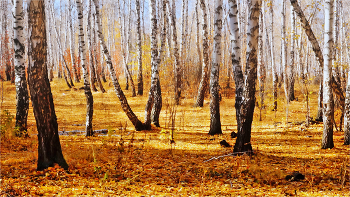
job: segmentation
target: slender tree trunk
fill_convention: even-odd
[[[86,136],[92,136],[93,134],[93,127],[92,123],[93,115],[93,96],[91,91],[87,68],[86,63],[86,46],[84,40],[83,19],[83,8],[82,1],[80,0],[76,0],[78,13],[79,31],[79,53],[81,57],[81,62],[83,70],[84,87],[84,91],[86,98],[87,105],[86,106],[87,113],[86,114]]]
[[[15,78],[17,104],[16,105],[16,126],[19,132],[15,135],[22,136],[27,130],[27,121],[29,105],[29,97],[28,93],[26,76],[25,67],[25,44],[23,28],[24,28],[24,19],[23,0],[16,0],[14,7],[14,13],[13,15],[15,19],[14,22],[14,37],[13,41],[14,49]]]
[[[333,138],[333,130],[334,110],[333,95],[331,83],[332,79],[332,70],[333,48],[333,34],[332,30],[333,26],[333,6],[334,0],[325,0],[325,19],[324,32],[325,30],[324,37],[324,57],[323,82],[323,120],[324,126],[322,140],[322,149],[332,148],[334,147]]]
[[[271,19],[271,34],[270,38],[271,56],[272,77],[273,83],[273,102],[274,100],[273,109],[274,111],[277,110],[277,106],[278,92],[277,88],[278,84],[278,80],[277,69],[275,64],[274,47],[274,16],[273,9],[274,1],[272,0],[271,3],[270,7]]]
[[[179,105],[181,93],[181,86],[182,84],[181,79],[182,71],[181,64],[179,56],[179,47],[177,37],[176,18],[176,9],[175,0],[173,0],[172,3],[172,9],[170,13],[171,14],[171,18],[173,33],[174,50],[175,62],[175,104],[178,105]]]
[[[263,62],[263,38],[262,40],[263,36],[264,30],[263,32],[264,26],[263,14],[264,12],[264,4],[262,4],[260,12],[259,30],[258,43],[258,71],[259,91],[260,101],[259,112],[260,110],[259,120],[262,121],[262,109],[266,108],[265,107],[264,100],[265,84],[266,72],[265,66]]]
[[[141,13],[140,4],[140,0],[136,0],[137,18],[137,38],[138,56],[138,69],[137,84],[138,89],[137,94],[139,95],[143,95],[143,83],[142,64],[142,44],[141,25]]]
[[[229,0],[229,13],[230,21],[229,26],[230,24],[231,41],[230,39],[231,45],[231,53],[232,69],[234,77],[235,85],[235,107],[236,111],[237,129],[241,129],[241,118],[240,107],[242,103],[243,89],[244,83],[241,62],[240,35],[239,27],[238,22],[238,16],[237,1],[235,0]]]
[[[237,137],[233,152],[237,154],[242,154],[242,152],[247,152],[247,154],[252,154],[251,135],[251,128],[252,124],[255,105],[255,94],[256,90],[255,88],[256,84],[257,72],[257,63],[259,24],[259,20],[261,0],[252,0],[251,3],[248,25],[247,48],[247,54],[246,70],[247,76],[245,76],[244,84],[244,88],[241,105],[239,105],[240,123],[237,123],[238,129]],[[244,81],[243,80],[243,75],[240,80]]]
[[[287,70],[289,77],[288,75],[289,80],[288,89],[288,100],[291,101],[295,100],[294,91],[295,77],[294,79],[295,71],[295,32],[296,29],[295,24],[295,20],[296,22],[294,8],[295,7],[291,6],[291,29],[290,48],[291,46],[290,53],[290,64]]]
[[[72,62],[72,67],[73,77],[75,82],[80,82],[79,78],[77,74],[76,67],[77,69],[76,62],[74,53],[75,51],[75,38],[73,24],[72,17],[73,13],[72,12],[73,4],[72,2],[74,1],[69,1],[69,12],[70,20],[69,18],[70,32],[70,54]]]
[[[348,69],[348,77],[347,81],[346,96],[345,106],[344,123],[344,145],[349,145],[350,143],[350,69]]]
[[[158,76],[157,85],[154,92],[154,103],[152,109],[151,116],[152,122],[155,126],[160,127],[159,118],[162,106],[162,98],[161,91],[160,78],[158,73]],[[163,59],[164,59],[165,50],[165,46],[167,29],[167,10],[168,0],[164,0],[162,5],[162,9],[163,19],[162,17],[163,22],[161,34],[161,46],[159,54],[158,63],[158,67]]]
[[[219,82],[219,71],[221,60],[222,51],[221,48],[221,41],[222,37],[221,33],[222,27],[223,7],[223,0],[216,0],[215,3],[214,26],[215,24],[214,37],[214,50],[213,54],[211,71],[210,82],[210,126],[209,135],[222,134],[220,116],[220,104],[219,91],[220,87]]]
[[[151,75],[152,73],[151,80],[151,88],[150,88],[148,101],[146,105],[145,114],[145,126],[150,128],[151,120],[151,113],[152,107],[155,103],[155,93],[157,90],[157,84],[159,81],[159,73],[158,69],[160,60],[158,52],[157,40],[158,24],[156,8],[156,0],[151,0],[150,4],[151,22],[151,27],[152,31],[151,36],[151,68],[152,70]]]
[[[103,52],[105,56],[107,65],[108,65],[111,79],[115,89],[115,91],[121,103],[122,107],[122,108],[134,126],[137,131],[141,131],[144,127],[142,123],[133,112],[130,107],[124,94],[117,79],[116,75],[109,52],[105,43],[103,34],[102,33],[102,26],[100,22],[99,6],[98,1],[99,0],[94,0],[94,2],[96,10],[97,25],[98,29],[98,36],[100,40],[101,47],[103,48]]]
[[[92,34],[91,32],[93,31],[91,27],[94,23],[92,19],[91,21],[92,10],[91,12],[92,7],[91,0],[89,0],[89,5],[88,9],[89,9],[88,13],[87,26],[87,38],[88,42],[89,60],[89,66],[90,74],[91,88],[94,92],[98,91],[95,84],[96,84],[96,75],[94,63],[94,59],[92,51],[93,51],[92,42],[95,40],[92,38]]]
[[[200,46],[201,41],[200,38],[200,24],[198,8],[199,9],[198,3],[199,5],[199,0],[197,0],[196,3],[196,8],[195,8],[197,27],[196,37],[197,43],[196,41],[197,46],[197,50],[199,61],[199,65],[198,80],[201,77],[203,69],[202,70],[203,64],[203,53]],[[204,98],[203,96],[203,100],[204,102]],[[204,94],[203,95],[204,97]],[[202,103],[203,105],[203,102]]]
[[[65,160],[62,153],[58,132],[58,127],[50,85],[48,78],[46,59],[47,59],[47,50],[45,21],[44,0],[32,0],[29,4],[29,14],[28,18],[29,34],[29,57],[28,78],[31,98],[33,106],[33,110],[36,121],[38,133],[38,157],[37,170],[43,170],[49,167],[53,167],[55,163],[67,170],[68,169],[68,165]]]
[[[203,55],[204,59],[202,67],[202,75],[200,85],[199,85],[197,97],[195,106],[199,107],[203,107],[205,94],[208,89],[209,75],[208,76],[209,64],[209,37],[208,26],[207,5],[205,0],[200,0],[200,5],[202,10],[203,16],[202,15],[203,21],[203,32],[202,30],[203,36]]]

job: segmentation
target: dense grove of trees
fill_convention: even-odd
[[[49,82],[54,78],[64,78],[68,88],[75,88],[76,83],[83,79],[86,99],[86,136],[93,136],[93,91],[105,92],[103,82],[111,81],[124,111],[136,130],[150,130],[151,124],[160,127],[159,117],[162,107],[162,90],[173,98],[175,105],[181,105],[182,98],[196,98],[193,102],[195,107],[203,107],[205,98],[210,98],[210,135],[221,134],[220,109],[220,102],[226,92],[235,93],[235,103],[237,127],[237,138],[233,153],[253,153],[250,141],[254,110],[257,105],[260,109],[277,110],[278,89],[283,85],[287,103],[286,120],[288,124],[288,108],[289,102],[297,99],[294,93],[295,82],[302,83],[307,102],[310,83],[319,84],[319,90],[311,90],[319,93],[318,121],[323,121],[324,127],[321,148],[333,148],[333,128],[336,127],[334,113],[336,109],[341,111],[340,129],[344,131],[344,145],[350,144],[350,119],[349,36],[348,11],[349,2],[341,0],[310,1],[296,0],[252,0],[248,1],[230,0],[153,0],[145,1],[117,0],[68,0],[64,1],[48,0],[23,1],[19,0],[1,0],[0,11],[1,34],[0,45],[0,80],[15,82],[17,95],[16,122],[19,137],[26,134],[29,99],[27,85],[29,89],[37,123],[40,143],[38,166],[39,170],[57,163],[66,168],[67,164],[62,156],[57,131],[57,123]],[[131,91],[133,97],[148,94],[148,101],[145,107],[144,123],[137,117],[128,103],[124,91]],[[272,84],[273,105],[271,109],[264,105],[267,84]],[[122,89],[120,80],[125,80],[126,88]],[[307,115],[306,124],[312,119]]]

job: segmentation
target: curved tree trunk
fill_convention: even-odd
[[[81,0],[76,0],[78,12],[79,32],[79,53],[81,57],[81,62],[83,70],[84,87],[84,91],[86,98],[87,105],[86,106],[87,111],[86,116],[86,136],[92,136],[93,134],[92,120],[93,118],[93,96],[91,91],[87,68],[86,65],[86,46],[84,41],[83,20],[83,9]]]
[[[94,2],[96,10],[96,18],[98,31],[97,31],[101,46],[103,48],[103,52],[105,56],[107,65],[108,65],[111,79],[115,89],[115,91],[121,103],[122,108],[134,126],[137,131],[141,131],[144,127],[142,123],[133,112],[130,107],[124,94],[117,79],[116,75],[109,52],[105,43],[103,34],[102,33],[102,26],[99,19],[100,17],[98,0],[94,0]]]
[[[324,39],[324,57],[323,82],[323,122],[324,124],[322,140],[322,149],[332,148],[334,147],[333,138],[333,130],[334,110],[333,95],[331,83],[332,83],[332,71],[333,49],[333,34],[332,30],[333,26],[333,4],[334,0],[325,0],[325,19],[324,32],[325,30]]]
[[[38,133],[38,157],[37,170],[43,170],[49,167],[53,167],[55,163],[67,170],[68,166],[63,156],[58,134],[58,127],[50,85],[48,77],[46,61],[47,57],[47,50],[45,21],[44,0],[31,0],[29,6],[28,26],[29,32],[29,55],[28,78],[31,98],[33,106],[33,110],[36,121]]]
[[[242,154],[244,151],[248,154],[252,154],[251,137],[251,128],[252,124],[255,105],[255,94],[256,90],[255,88],[256,84],[257,72],[257,63],[259,24],[259,18],[260,12],[261,0],[252,0],[251,3],[249,18],[248,22],[247,43],[247,54],[246,71],[247,75],[245,76],[243,93],[241,105],[240,104],[239,109],[240,123],[236,123],[239,125],[236,142],[234,148],[233,152],[237,154]]]
[[[209,75],[208,76],[209,62],[209,42],[208,40],[209,38],[207,12],[207,5],[205,1],[206,0],[200,0],[200,5],[202,10],[203,16],[202,15],[203,21],[203,32],[202,30],[203,36],[203,53],[204,61],[202,61],[202,75],[198,90],[198,92],[195,106],[199,107],[203,107],[205,94],[208,89]]]
[[[24,19],[23,4],[23,0],[15,0],[14,15],[14,37],[13,41],[14,45],[14,49],[15,55],[14,53],[15,74],[16,96],[17,101],[16,108],[16,126],[19,132],[15,135],[22,136],[27,130],[27,121],[29,105],[29,98],[27,86],[25,67],[25,57],[24,59],[25,52],[24,35],[23,30],[24,26],[23,25]]]

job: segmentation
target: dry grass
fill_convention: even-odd
[[[267,107],[263,112],[263,121],[259,121],[258,107],[255,111],[252,135],[252,145],[257,154],[251,157],[245,156],[235,157],[231,156],[205,162],[212,157],[231,153],[233,149],[220,147],[219,141],[224,139],[233,145],[235,140],[230,139],[230,132],[236,130],[234,98],[224,98],[221,104],[222,136],[211,137],[207,135],[209,128],[209,107],[207,103],[203,108],[194,108],[193,95],[188,95],[176,109],[175,145],[168,142],[172,130],[168,128],[169,122],[172,93],[163,89],[163,107],[160,118],[161,128],[155,128],[151,131],[136,132],[120,107],[120,103],[113,89],[106,82],[105,86],[107,93],[103,94],[99,92],[94,93],[94,116],[93,121],[94,129],[109,129],[109,135],[105,136],[86,137],[77,135],[67,136],[60,136],[63,153],[69,165],[69,172],[64,172],[59,167],[51,168],[43,172],[36,172],[37,147],[36,128],[32,109],[30,109],[28,120],[30,137],[23,139],[13,138],[7,130],[6,137],[2,136],[1,141],[1,195],[98,195],[104,196],[115,195],[140,196],[140,195],[201,196],[215,195],[220,196],[288,196],[292,195],[309,196],[348,196],[350,187],[349,182],[349,146],[343,146],[343,132],[334,132],[335,149],[327,150],[320,150],[322,130],[322,124],[311,125],[308,129],[304,125],[292,124],[285,126],[285,105],[283,97],[278,100],[279,109],[276,113],[271,111],[272,98],[268,91],[266,98]],[[85,114],[85,97],[82,90],[68,90],[64,83],[56,79],[51,83],[60,131],[84,130]],[[301,88],[297,86],[296,94],[300,101],[292,101],[289,110],[289,121],[296,123],[305,120],[306,108]],[[3,100],[1,104],[1,111],[8,110],[11,114],[15,114],[15,86],[3,81]],[[147,94],[142,97],[131,97],[130,91],[125,91],[130,105],[138,117],[143,120]],[[297,182],[286,181],[284,176],[298,170],[305,175],[305,180]],[[315,117],[317,96],[316,91],[311,94],[311,116]],[[81,87],[82,83],[75,86]],[[318,86],[313,86],[314,91]]]

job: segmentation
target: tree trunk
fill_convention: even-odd
[[[141,22],[141,13],[140,4],[140,0],[136,0],[137,18],[137,38],[138,56],[138,69],[137,84],[138,89],[137,94],[141,96],[142,94],[143,96],[143,83],[142,64],[142,47]]]
[[[73,5],[72,1],[69,1],[69,12],[70,20],[69,18],[70,32],[70,54],[72,62],[72,67],[73,77],[75,82],[80,82],[79,77],[78,77],[76,69],[77,69],[75,57],[74,53],[75,51],[75,36],[74,32],[73,23],[72,19],[73,19],[72,15],[73,15],[72,11]]]
[[[222,37],[221,32],[222,28],[223,6],[223,0],[216,0],[215,3],[214,26],[215,24],[214,37],[214,48],[212,62],[210,81],[210,126],[209,135],[222,134],[220,116],[220,104],[219,91],[220,87],[219,82],[219,71],[221,60],[222,51],[221,48],[221,41]]]
[[[95,70],[93,52],[92,54],[93,48],[92,43],[94,40],[92,36],[93,34],[90,32],[94,31],[92,27],[93,23],[94,25],[94,20],[91,20],[92,11],[92,5],[91,0],[89,0],[88,5],[89,5],[88,8],[89,9],[87,19],[87,38],[88,42],[89,60],[89,65],[90,75],[91,87],[92,91],[96,92],[97,90],[95,83],[96,85],[96,74]]]
[[[333,96],[331,82],[332,84],[332,70],[333,48],[333,34],[332,30],[333,26],[333,6],[334,0],[325,0],[325,19],[324,32],[325,30],[324,39],[324,57],[323,82],[323,122],[324,124],[322,140],[322,149],[332,148],[334,147],[333,138],[333,131],[334,109]]]
[[[229,22],[230,27],[231,39],[231,54],[232,68],[234,76],[235,86],[235,107],[236,111],[237,129],[241,128],[241,121],[240,106],[242,102],[243,90],[243,85],[244,85],[242,68],[241,63],[241,55],[239,30],[238,21],[238,16],[237,1],[235,0],[229,0],[229,10],[230,24]]]
[[[107,65],[108,65],[111,78],[113,84],[115,89],[115,91],[121,103],[122,107],[122,108],[134,126],[137,131],[141,131],[144,127],[142,123],[133,112],[130,107],[124,94],[117,79],[109,52],[105,43],[103,34],[102,33],[102,26],[100,22],[99,6],[98,1],[99,0],[94,0],[94,2],[96,10],[96,15],[98,31],[98,36],[100,40],[101,47],[103,48],[103,52],[105,56]]]
[[[151,24],[151,28],[152,32],[151,33],[151,68],[152,70],[151,75],[152,73],[151,80],[151,87],[149,93],[149,97],[146,105],[145,114],[145,126],[150,129],[151,119],[151,114],[152,108],[155,102],[155,93],[157,90],[157,84],[159,81],[159,73],[158,69],[160,60],[158,52],[157,39],[157,31],[158,33],[156,6],[156,0],[151,0],[150,6]]]
[[[25,57],[24,59],[25,51],[25,42],[23,28],[24,17],[23,4],[23,0],[15,0],[14,15],[14,37],[13,41],[15,54],[14,55],[15,73],[16,97],[17,101],[16,108],[16,126],[19,132],[15,135],[22,136],[27,130],[27,121],[29,105],[29,98],[27,86],[25,67]]]
[[[349,145],[350,143],[350,70],[349,68],[348,73],[347,85],[346,92],[345,110],[344,119],[344,145]]]
[[[202,30],[203,36],[203,55],[204,59],[202,67],[202,75],[198,90],[198,92],[195,106],[199,107],[203,107],[204,100],[205,94],[208,89],[209,75],[208,77],[209,61],[209,42],[208,40],[209,38],[207,14],[207,5],[205,1],[206,0],[200,0],[200,5],[202,10],[203,16],[202,15],[203,23],[203,32]]]
[[[67,170],[68,166],[63,156],[58,134],[58,127],[50,85],[48,77],[46,61],[47,57],[47,50],[45,21],[44,0],[35,0],[29,2],[28,30],[29,28],[29,57],[28,78],[31,98],[33,106],[33,110],[36,121],[38,133],[38,157],[37,170],[43,170],[49,167],[53,167],[55,163]]]
[[[263,42],[264,24],[264,19],[263,21],[264,15],[263,16],[264,10],[264,4],[262,4],[260,12],[259,30],[258,43],[258,74],[259,90],[260,102],[259,109],[260,113],[259,117],[259,121],[262,121],[262,109],[264,109],[265,108],[264,103],[264,95],[265,85],[266,71],[265,66],[263,62]]]
[[[177,37],[176,18],[176,9],[175,0],[173,0],[172,3],[172,8],[170,12],[171,17],[171,21],[173,30],[173,41],[175,46],[174,47],[175,65],[175,104],[178,105],[179,105],[181,93],[181,80],[182,70],[180,62],[179,53],[179,49]]]
[[[86,136],[92,136],[93,134],[93,127],[92,123],[93,115],[93,96],[91,91],[90,84],[88,76],[89,73],[88,73],[86,65],[86,46],[84,41],[83,20],[83,7],[81,0],[76,0],[78,13],[79,31],[79,53],[81,58],[81,62],[83,70],[84,87],[84,91],[86,98],[87,105],[86,106],[87,111],[86,116]]]
[[[242,101],[240,105],[238,105],[239,109],[239,113],[240,123],[237,122],[238,130],[237,137],[233,152],[237,154],[241,154],[245,152],[248,154],[253,154],[252,150],[251,141],[251,128],[252,124],[255,105],[256,80],[257,76],[257,63],[259,24],[259,20],[261,0],[252,0],[251,2],[250,13],[248,22],[247,45],[247,54],[246,71],[247,75],[245,77],[244,84],[244,88],[243,92]],[[242,76],[240,80],[244,81],[243,80],[243,74],[238,76]],[[236,75],[240,73],[235,73]]]
[[[273,5],[274,5],[273,0],[271,2],[270,8],[271,18],[271,34],[270,38],[271,56],[271,63],[272,71],[271,71],[273,76],[272,81],[273,79],[273,102],[274,100],[273,109],[274,111],[277,110],[277,106],[278,92],[277,88],[278,82],[277,67],[276,69],[274,54],[274,22]]]
[[[295,15],[294,8],[295,7],[291,6],[291,29],[290,48],[291,46],[290,55],[290,64],[287,70],[289,77],[288,75],[289,80],[288,89],[288,98],[285,98],[289,100],[290,101],[294,101],[295,99],[294,92],[295,76],[294,78],[295,72],[295,68],[294,70],[295,64],[295,52],[294,54],[295,48],[295,29],[296,31],[295,22]]]

